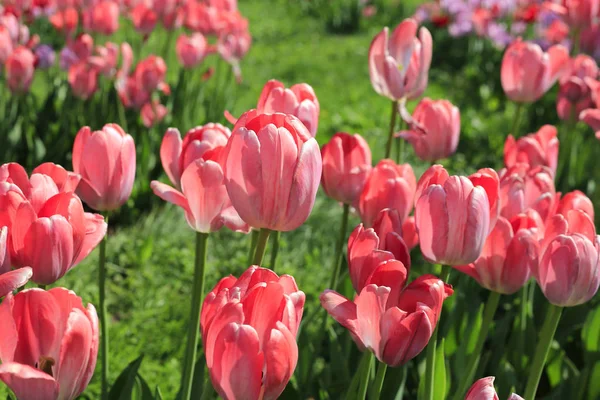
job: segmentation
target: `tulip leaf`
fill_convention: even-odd
[[[154,400],[154,396],[149,386],[143,377],[139,373],[136,377],[134,388],[131,398],[139,400]]]
[[[592,353],[598,352],[600,349],[600,307],[597,307],[589,313],[584,324],[582,332],[582,338],[584,346],[586,351]]]
[[[154,400],[163,400],[163,397],[159,387],[157,385],[156,390],[154,396]]]
[[[142,363],[144,356],[142,355],[130,363],[121,373],[111,388],[109,395],[109,400],[127,400],[132,399],[132,395],[135,387],[138,375],[138,371]]]
[[[204,354],[201,355],[195,365],[193,379],[192,384],[192,388],[191,399],[200,399],[204,390],[212,390],[211,382],[207,382],[206,371],[206,362]]]
[[[434,399],[445,399],[450,385],[447,384],[447,378],[445,360],[445,356],[444,349],[445,339],[442,339],[438,345],[436,351],[435,363],[434,380]]]

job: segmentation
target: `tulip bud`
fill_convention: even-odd
[[[177,58],[184,68],[193,68],[199,65],[207,55],[209,50],[208,48],[208,44],[204,36],[200,33],[195,33],[188,37],[188,36],[182,34],[178,39],[176,43],[176,48]]]
[[[549,168],[553,176],[556,172],[558,160],[559,142],[557,136],[557,129],[553,126],[549,125],[545,125],[536,133],[522,137],[517,140],[511,135],[507,137],[504,147],[504,162],[506,167],[510,168],[519,163],[528,164],[531,168],[539,166],[544,166]]]
[[[5,69],[6,79],[10,90],[14,93],[23,93],[28,91],[33,80],[35,65],[35,55],[27,48],[22,46],[15,49],[5,62]]]

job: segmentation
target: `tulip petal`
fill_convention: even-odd
[[[56,400],[58,397],[58,384],[51,376],[43,372],[28,365],[13,363],[4,363],[0,365],[0,380],[4,382],[15,394],[19,400]]]
[[[292,375],[295,369],[298,358],[298,349],[295,337],[282,322],[277,322],[276,329],[272,329],[264,352],[266,369],[264,383],[265,387],[264,400],[276,399],[280,396]]]
[[[84,213],[85,223],[85,229],[86,227],[85,235],[81,249],[74,262],[73,263],[74,266],[78,264],[86,258],[100,243],[104,238],[106,234],[108,226],[102,215],[89,213]]]
[[[26,267],[18,269],[1,274],[0,275],[0,298],[4,297],[9,293],[16,289],[25,285],[33,275],[32,268]]]
[[[165,134],[161,143],[160,152],[160,157],[163,168],[173,185],[178,186],[181,175],[183,171],[180,170],[180,159],[182,152],[182,142],[181,135],[178,129],[174,128],[169,128]]]

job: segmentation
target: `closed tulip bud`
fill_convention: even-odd
[[[568,64],[569,57],[567,49],[561,45],[556,45],[549,48],[547,52],[542,51],[539,45],[518,39],[506,49],[502,62],[501,73],[501,82],[505,93],[510,100],[517,102],[534,102],[543,96],[554,84],[563,73]]]
[[[278,276],[270,270],[252,266],[238,279],[232,276],[222,279],[206,297],[201,311],[201,328],[207,366],[213,386],[220,396],[227,400],[246,398],[276,399],[283,391],[294,371],[298,360],[298,349],[295,337],[302,318],[305,296],[303,292],[299,291],[293,277],[286,275]],[[241,375],[245,379],[238,379]]]
[[[469,390],[466,395],[465,400],[500,400],[496,392],[493,384],[496,377],[486,377],[478,380],[473,385]],[[523,398],[513,393],[509,396],[508,400],[523,400]]]
[[[166,77],[167,67],[163,59],[157,56],[151,55],[139,63],[136,68],[134,74],[134,78],[138,86],[148,92],[151,92],[157,89],[162,90],[161,87],[165,85],[164,81]]]
[[[70,66],[68,73],[68,81],[74,95],[79,98],[85,100],[89,99],[98,89],[97,79],[98,79],[98,70],[84,61],[82,61]]]
[[[432,55],[432,40],[430,32],[424,26],[419,31],[419,37],[417,38],[418,23],[413,19],[406,19],[395,28],[390,37],[387,27],[374,38],[369,49],[369,69],[372,86],[377,93],[394,101],[404,98],[412,100],[422,95],[428,83],[428,76]]]
[[[504,147],[504,162],[506,167],[510,168],[519,163],[527,164],[531,167],[544,166],[549,168],[553,175],[555,175],[558,161],[559,141],[557,137],[557,131],[556,127],[549,125],[544,125],[539,131],[522,137],[517,140],[510,134],[506,140]]]
[[[526,229],[514,231],[510,222],[504,218],[500,217],[491,233],[487,238],[480,256],[475,262],[468,265],[454,267],[474,278],[480,285],[489,290],[503,294],[512,294],[518,291],[528,281],[531,269],[537,261],[538,253],[538,244],[535,231]]]
[[[94,6],[90,10],[89,29],[95,32],[105,35],[111,35],[117,31],[119,27],[119,6],[116,2],[109,0],[104,0]]]
[[[353,205],[357,202],[360,195],[372,169],[371,151],[366,141],[358,134],[352,135],[342,132],[334,135],[329,142],[322,147],[321,152],[323,163],[323,171],[321,183],[326,195],[335,200],[349,205]]]
[[[4,65],[6,78],[9,89],[14,93],[23,93],[28,91],[33,80],[35,69],[35,56],[30,49],[22,46],[15,49],[12,53],[6,60]]]
[[[600,109],[588,109],[579,114],[579,119],[584,122],[588,125],[595,131],[595,135],[597,139],[600,139]]]
[[[513,167],[500,171],[500,202],[501,206],[500,213],[505,218],[510,219],[519,214],[531,208],[538,212],[544,221],[553,214],[555,208],[556,196],[552,172],[546,167],[538,167],[530,168],[528,164],[517,163]]]
[[[360,293],[367,283],[371,275],[382,262],[395,259],[401,261],[408,274],[411,263],[409,249],[402,236],[402,223],[396,210],[385,209],[381,211],[373,227],[365,229],[362,223],[354,229],[348,241],[348,266],[351,281],[356,292]]]
[[[185,68],[193,68],[197,66],[202,62],[209,52],[208,44],[204,36],[200,33],[195,33],[190,36],[187,36],[183,34],[177,39],[176,46],[176,52],[179,63]]]
[[[117,124],[107,124],[100,130],[92,132],[89,127],[82,128],[76,136],[73,149],[73,168],[75,172],[81,175],[82,179],[76,192],[88,206],[97,211],[110,211],[120,208],[128,199],[132,190],[135,176],[136,162],[136,153],[133,138],[129,135]]]
[[[55,288],[48,291],[37,289],[27,289],[15,295],[9,294],[0,305],[0,319],[4,322],[0,334],[0,378],[15,394],[21,400],[36,400],[40,399],[73,400],[84,391],[92,377],[96,364],[98,348],[98,320],[95,308],[90,304],[84,307],[81,299],[73,292],[63,288]]]
[[[65,36],[70,36],[76,31],[79,21],[79,13],[77,9],[73,7],[68,7],[62,10],[59,10],[49,17],[49,21],[57,31],[64,33]]]
[[[426,259],[431,262],[455,266],[474,262],[480,255],[487,237],[493,228],[497,217],[498,197],[498,177],[492,169],[484,169],[468,178],[463,176],[450,176],[441,165],[435,165],[425,172],[418,183],[415,217],[421,251]]]
[[[419,103],[413,112],[412,119],[410,123],[410,130],[401,132],[398,136],[408,141],[413,147],[417,156],[424,161],[434,161],[448,157],[455,152],[458,144],[460,132],[460,114],[459,109],[446,100],[432,100],[428,98],[424,98]]]
[[[566,216],[569,211],[574,210],[579,210],[584,211],[593,221],[594,217],[594,207],[590,199],[582,192],[578,190],[575,190],[564,195],[560,200],[558,204],[556,213]]]
[[[241,218],[254,228],[263,228],[280,231],[290,231],[296,229],[305,222],[312,210],[321,177],[322,161],[318,145],[316,141],[300,120],[293,116],[279,113],[271,114],[260,114],[255,110],[250,110],[242,115],[236,124],[225,150],[224,163],[225,182],[230,199]]]
[[[155,11],[151,8],[147,7],[144,3],[140,3],[132,9],[131,14],[131,19],[133,23],[134,27],[137,32],[147,36],[153,31],[158,21],[158,16]]]
[[[412,167],[408,164],[403,164],[399,165],[388,159],[380,161],[373,169],[367,181],[359,198],[358,209],[363,224],[367,227],[371,227],[375,221],[380,211],[386,208],[396,209],[403,221],[407,219],[412,209],[416,187],[416,179]]]
[[[350,331],[352,337],[360,349],[373,352],[379,361],[394,367],[402,365],[418,355],[427,345],[437,324],[444,300],[453,293],[452,287],[432,275],[421,276],[404,288],[406,280],[406,270],[400,261],[392,260],[381,263],[370,277],[366,285],[352,301],[331,290],[324,291],[320,297],[321,304],[334,319]]]

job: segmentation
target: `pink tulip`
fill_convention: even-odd
[[[577,190],[565,194],[558,203],[556,213],[561,214],[566,217],[567,213],[572,210],[580,210],[584,212],[594,221],[594,207],[590,199],[582,192]]]
[[[4,297],[16,289],[25,285],[32,276],[32,269],[28,267],[21,268],[16,270],[11,270],[10,251],[8,244],[8,228],[5,226],[0,229],[0,298]]]
[[[207,364],[211,380],[215,389],[224,400],[241,399],[276,399],[283,391],[294,371],[298,360],[298,350],[295,337],[302,318],[305,296],[297,287],[293,277],[286,275],[278,276],[270,270],[252,266],[238,279],[232,276],[222,279],[206,297],[202,308],[201,319],[201,328]]]
[[[413,147],[417,156],[424,161],[434,161],[448,157],[455,152],[458,144],[460,132],[460,114],[459,109],[446,100],[432,100],[426,97],[420,101],[413,113],[412,118],[409,124],[410,130],[401,132],[398,136],[408,141]]]
[[[334,319],[349,330],[353,339],[361,350],[365,349],[374,353],[378,360],[394,367],[404,364],[416,356],[426,347],[437,324],[444,300],[453,293],[452,287],[432,275],[423,275],[404,288],[406,280],[406,270],[400,261],[392,260],[381,263],[368,279],[367,284],[352,301],[331,290],[327,290],[320,295],[321,304]]]
[[[290,231],[296,229],[306,221],[313,207],[321,176],[322,162],[318,144],[300,120],[293,116],[279,113],[271,114],[260,114],[255,110],[250,110],[242,115],[236,124],[225,150],[224,163],[225,182],[230,199],[241,218],[254,228],[264,228],[280,231]]]
[[[597,139],[600,139],[600,109],[589,109],[584,111],[579,115],[579,119],[586,123],[588,125],[595,131],[595,135]]]
[[[377,93],[390,99],[396,101],[404,98],[412,100],[422,95],[428,83],[428,74],[432,56],[432,40],[430,32],[423,26],[419,31],[419,37],[417,38],[418,23],[412,19],[406,19],[397,26],[389,38],[388,27],[374,37],[369,50],[369,69],[372,86]]]
[[[505,93],[510,100],[517,102],[533,102],[539,99],[550,89],[563,73],[568,64],[569,58],[568,51],[564,46],[556,45],[549,48],[547,52],[543,52],[539,45],[518,39],[507,48],[504,54],[501,70],[501,82]]]
[[[409,273],[411,262],[409,249],[403,238],[402,222],[397,210],[386,209],[381,211],[373,227],[365,229],[362,223],[354,229],[348,241],[348,267],[351,281],[356,292],[360,293],[375,270],[382,262],[395,259],[401,262]]]
[[[131,12],[131,19],[133,23],[134,27],[137,32],[142,34],[147,37],[154,29],[158,21],[158,16],[155,11],[151,8],[147,7],[144,3],[139,3]]]
[[[35,56],[31,50],[26,47],[20,46],[14,50],[10,56],[6,60],[4,65],[5,69],[6,80],[10,90],[14,93],[20,93],[27,92],[33,80],[35,65]]]
[[[494,377],[486,377],[478,380],[473,385],[469,390],[466,395],[465,400],[500,400],[496,392],[493,384],[495,379]],[[523,400],[523,398],[513,393],[509,396],[508,400]]]
[[[1,25],[0,26],[0,65],[3,65],[12,53],[14,47],[12,39],[9,32],[7,28]]]
[[[115,75],[118,62],[119,52],[119,47],[115,43],[108,42],[103,46],[96,46],[94,55],[89,57],[88,60],[89,64],[96,68],[100,74],[112,79]]]
[[[387,159],[379,162],[373,169],[369,177],[359,198],[358,209],[363,224],[367,227],[371,227],[380,211],[386,208],[396,209],[403,221],[407,219],[412,209],[416,187],[416,178],[411,166],[407,164],[398,165],[391,160]]]
[[[421,178],[418,184],[415,211],[415,218],[421,251],[428,261],[452,266],[472,263],[480,256],[487,237],[494,227],[498,211],[498,177],[494,170],[484,169],[469,177],[459,176],[450,176],[441,165],[435,165],[428,169]]]
[[[321,152],[323,163],[323,171],[321,183],[326,195],[335,200],[347,204],[352,205],[356,203],[370,174],[372,168],[371,151],[366,141],[358,134],[352,135],[341,132],[335,134],[328,143],[322,147]]]
[[[92,31],[106,35],[112,35],[119,29],[119,7],[116,2],[109,0],[104,0],[90,8],[90,22],[89,27]]]
[[[0,378],[15,394],[20,400],[71,400],[76,398],[84,391],[92,377],[96,363],[98,347],[98,320],[94,306],[89,304],[84,308],[82,301],[75,293],[63,288],[55,288],[46,292],[39,289],[27,289],[15,295],[9,294],[0,305],[0,318],[3,322],[0,328]]]
[[[132,190],[135,176],[136,162],[136,153],[133,138],[129,135],[117,124],[107,124],[101,130],[92,132],[89,127],[82,128],[76,136],[73,149],[73,168],[75,172],[81,175],[82,179],[79,185],[77,192],[84,202],[93,209],[99,211],[112,211],[122,206],[128,199]]]
[[[586,28],[594,24],[600,11],[600,0],[563,0],[559,2],[553,2],[549,1],[544,3],[544,7],[550,11],[555,13],[562,17],[568,24],[571,28],[576,29]]]
[[[190,36],[181,35],[176,42],[176,52],[179,63],[183,65],[184,68],[193,68],[199,65],[209,53],[209,46],[204,36],[200,33],[195,33]]]
[[[566,217],[559,214],[555,215],[548,221],[545,235],[542,245],[542,253],[538,267],[532,272],[549,303],[559,306],[575,306],[589,301],[596,293],[600,284],[600,236],[596,236],[595,228],[590,218],[584,211],[573,210],[568,212]]]
[[[134,77],[138,86],[149,92],[156,90],[164,90],[162,89],[166,84],[165,82],[167,67],[163,59],[157,56],[151,55],[139,63],[136,68],[134,73]]]
[[[555,175],[558,161],[559,141],[557,137],[557,129],[551,125],[544,125],[538,132],[527,135],[516,140],[512,135],[509,135],[505,142],[504,149],[504,160],[505,166],[509,169],[519,163],[523,163],[527,164],[531,167],[544,166],[549,168],[553,175]]]
[[[71,37],[75,32],[79,23],[79,14],[76,8],[72,7],[69,7],[58,11],[49,17],[50,22],[56,30],[62,33],[66,36]]]
[[[579,54],[569,62],[569,66],[560,80],[560,90],[557,99],[557,112],[561,120],[569,121],[578,117],[580,113],[586,109],[593,107],[592,91],[588,82],[589,79],[595,79],[598,75],[599,69],[594,59],[589,56],[583,54]]]
[[[454,267],[458,270],[467,274],[475,279],[480,285],[489,290],[503,294],[514,294],[528,281],[531,269],[537,261],[538,251],[538,244],[535,230],[523,229],[514,231],[510,222],[504,218],[500,217],[491,233],[487,238],[480,256],[475,262],[468,265]]]
[[[79,98],[85,100],[89,99],[97,91],[98,87],[97,81],[98,77],[98,70],[86,62],[80,62],[69,67],[68,76],[68,81],[74,95]]]
[[[241,69],[240,68],[239,63],[244,57],[249,50],[252,42],[252,38],[250,34],[246,29],[244,31],[221,35],[218,40],[217,47],[217,51],[224,60],[231,65],[235,76],[238,83],[242,81]]]
[[[553,214],[556,201],[555,189],[554,184],[553,175],[549,168],[537,166],[539,167],[530,168],[528,164],[518,163],[512,167],[504,169],[500,171],[500,214],[504,217],[508,219],[531,208],[538,212],[544,221]]]
[[[158,99],[154,99],[151,103],[147,103],[141,108],[140,115],[143,123],[145,127],[150,128],[161,122],[165,117],[169,113],[166,107],[160,103]]]

